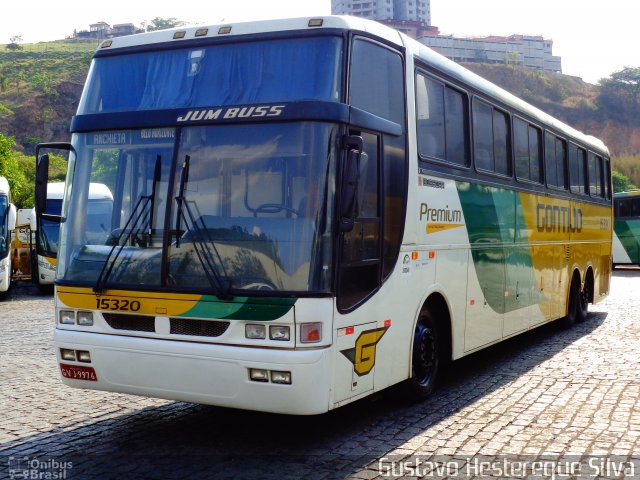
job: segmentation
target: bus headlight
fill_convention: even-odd
[[[46,261],[39,261],[38,264],[38,266],[44,269],[55,272],[56,268],[57,267],[53,265]]]
[[[268,382],[269,380],[269,374],[268,370],[251,368],[249,370],[249,374],[250,378],[252,381],[263,382]]]
[[[69,361],[76,361],[76,355],[75,350],[71,349],[67,349],[61,348],[60,351],[60,355],[62,360]]]
[[[75,324],[75,312],[71,310],[61,310],[59,313],[59,320],[60,324],[64,324],[71,325]]]
[[[266,329],[265,325],[257,324],[246,324],[245,327],[245,337],[248,339],[266,339]]]
[[[271,340],[286,341],[290,341],[290,330],[289,326],[269,326],[269,336]]]
[[[93,326],[94,323],[93,318],[93,313],[89,311],[79,311],[77,314],[77,324],[83,326]]]
[[[90,351],[76,351],[77,357],[77,361],[87,363],[91,363]]]
[[[283,384],[291,384],[291,372],[285,371],[271,371],[271,381],[272,383]]]

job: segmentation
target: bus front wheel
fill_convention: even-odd
[[[412,375],[409,381],[410,390],[413,397],[418,400],[424,399],[430,395],[435,388],[436,383],[441,364],[441,341],[437,325],[433,315],[427,308],[422,313],[415,329],[413,343],[412,366]]]

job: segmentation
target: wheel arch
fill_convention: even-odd
[[[437,319],[438,332],[441,337],[444,349],[442,353],[442,358],[447,361],[452,360],[453,344],[453,337],[451,311],[449,304],[444,295],[439,291],[434,291],[429,294],[422,304],[415,320],[413,328],[414,331],[424,310],[429,310]],[[411,349],[413,351],[413,344]]]

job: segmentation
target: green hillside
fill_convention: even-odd
[[[0,133],[14,137],[19,147],[28,152],[39,141],[62,140],[68,139],[69,122],[76,109],[92,56],[98,44],[95,40],[79,40],[75,39],[24,45],[18,50],[10,50],[0,44]]]
[[[34,145],[42,141],[64,141],[69,139],[69,123],[76,110],[92,54],[98,45],[98,41],[74,39],[20,46],[19,51],[0,46],[0,134],[14,138],[17,149],[26,154],[32,154]],[[633,183],[640,186],[640,107],[640,94],[630,90],[640,85],[640,69],[629,69],[638,76],[595,85],[587,83],[578,78],[559,74],[549,74],[506,65],[467,64],[466,67],[580,130],[602,139],[608,146],[614,159],[614,167],[629,177]],[[628,86],[631,93],[623,90]]]

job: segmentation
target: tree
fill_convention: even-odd
[[[9,183],[14,201],[19,207],[23,206],[23,201],[29,197],[30,192],[24,171],[20,166],[17,158],[19,154],[15,149],[15,141],[13,137],[6,137],[0,133],[0,176],[6,177]]]
[[[616,193],[631,190],[637,187],[630,181],[628,177],[621,173],[613,169],[612,174],[613,192]]]
[[[0,105],[0,117],[5,116],[9,116],[14,115],[14,112],[7,107],[1,104]]]
[[[627,67],[614,73],[608,78],[599,81],[600,91],[597,102],[601,110],[607,111],[612,118],[623,119],[632,123],[636,124],[640,123],[640,67]]]
[[[19,50],[23,48],[17,43],[22,41],[22,37],[21,35],[17,35],[10,38],[10,43],[6,45],[6,48],[12,50]]]
[[[505,60],[505,64],[510,65],[522,65],[522,63],[521,56],[519,52],[508,52],[506,55]]]
[[[185,25],[185,22],[177,19],[175,17],[167,18],[156,17],[147,24],[143,23],[143,28],[146,24],[146,31],[150,32],[155,31],[169,29]]]

